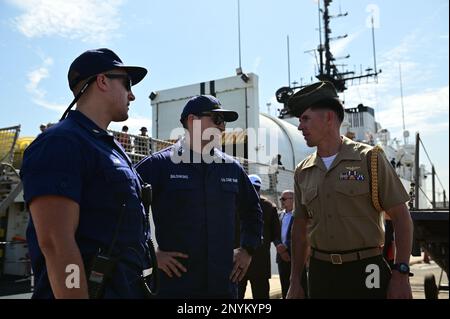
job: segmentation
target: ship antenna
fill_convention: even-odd
[[[320,69],[319,74],[323,74],[323,48],[322,44],[321,25],[321,15],[320,0],[316,2],[318,2],[318,7],[319,33],[319,47],[318,49],[319,53]]]
[[[403,100],[403,93],[402,80],[401,65],[399,62],[399,68],[400,86],[401,101],[402,111],[403,129],[404,144],[406,145],[407,143],[407,137],[405,123],[404,105]]]
[[[240,23],[240,0],[237,1],[238,9],[238,39],[239,57],[239,69],[242,73],[241,58],[241,46]]]
[[[374,68],[375,73],[374,76],[376,83],[378,83],[378,79],[377,75],[378,75],[376,63],[376,56],[375,41],[374,24],[374,19],[372,14],[371,18],[372,30],[372,36],[373,50]]]
[[[288,84],[289,88],[291,86],[290,73],[290,52],[289,39],[289,35],[287,35],[287,56],[288,62],[287,60],[288,64]]]

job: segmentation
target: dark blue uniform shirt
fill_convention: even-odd
[[[236,241],[236,234],[240,234],[240,245],[255,248],[260,245],[262,233],[262,213],[257,194],[241,165],[229,156],[216,149],[214,155],[214,162],[209,164],[180,162],[180,155],[186,151],[183,143],[179,142],[173,146],[154,154],[137,164],[136,169],[145,182],[152,184],[153,192],[152,214],[155,226],[155,235],[160,249],[164,251],[177,251],[189,255],[188,259],[178,259],[187,267],[187,272],[178,277],[170,278],[161,271],[160,298],[236,298],[236,287],[229,279],[233,266],[233,249],[239,245]]]
[[[27,204],[36,197],[48,195],[57,195],[66,197],[78,203],[80,208],[79,215],[79,223],[75,236],[86,267],[90,267],[92,259],[99,249],[105,250],[109,248],[117,228],[118,230],[117,242],[113,250],[114,256],[121,258],[110,284],[106,286],[105,298],[132,298],[143,297],[138,278],[144,268],[148,268],[149,262],[146,239],[150,236],[144,208],[140,199],[141,184],[136,173],[124,151],[107,132],[103,130],[79,111],[71,111],[66,119],[39,135],[35,141],[26,149],[20,174],[24,185],[24,197]],[[27,237],[35,280],[34,298],[52,298],[53,294],[49,283],[44,257],[39,247],[33,223],[31,217],[27,232]],[[118,221],[122,214],[120,225]]]

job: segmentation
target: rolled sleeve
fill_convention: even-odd
[[[57,195],[67,197],[78,203],[81,203],[82,189],[82,177],[83,163],[81,157],[81,147],[75,142],[70,139],[63,136],[48,136],[33,144],[26,150],[22,167],[20,174],[24,187],[24,199],[28,205],[35,197],[50,195]]]

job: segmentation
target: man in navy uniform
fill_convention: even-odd
[[[90,273],[90,267],[99,250],[111,271],[105,272],[103,294],[93,297],[116,298],[141,298],[145,296],[141,284],[142,271],[150,265],[147,243],[149,229],[143,205],[140,198],[141,184],[124,150],[106,130],[111,121],[118,122],[127,120],[129,103],[135,100],[131,86],[141,81],[147,73],[146,68],[125,66],[113,51],[104,48],[86,51],[74,60],[68,72],[69,86],[75,98],[64,114],[69,116],[38,136],[25,152],[21,175],[24,186],[24,197],[31,213],[27,236],[35,281],[34,298],[88,298],[88,282],[92,276],[103,272]],[[76,111],[69,110],[77,102]]]
[[[239,163],[215,147],[221,139],[221,134],[225,128],[225,123],[234,121],[239,117],[236,112],[223,109],[218,99],[212,96],[202,95],[191,98],[184,107],[180,120],[186,130],[185,137],[172,146],[152,155],[137,164],[136,169],[145,181],[151,184],[153,189],[153,198],[152,211],[158,248],[157,252],[158,266],[162,271],[161,275],[160,298],[237,298],[237,282],[243,278],[251,261],[253,251],[260,245],[262,232],[262,215],[258,196],[243,168]],[[235,247],[236,226],[240,221],[240,247]]]

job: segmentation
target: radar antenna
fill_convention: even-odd
[[[323,0],[323,10],[320,6],[320,1],[318,1],[319,21],[319,45],[317,49],[319,57],[318,74],[316,74],[316,78],[321,81],[328,81],[334,84],[338,92],[344,92],[347,88],[346,83],[353,84],[356,79],[359,84],[362,79],[366,79],[373,78],[377,81],[378,74],[383,71],[377,70],[375,48],[375,43],[374,20],[372,15],[371,21],[373,53],[373,68],[369,67],[365,68],[364,73],[361,66],[360,72],[345,70],[339,70],[339,67],[344,68],[347,64],[336,64],[335,60],[347,59],[351,56],[348,54],[342,57],[335,57],[331,51],[330,46],[330,42],[336,40],[346,38],[347,34],[335,37],[331,37],[330,19],[348,16],[348,12],[342,13],[339,7],[339,14],[332,16],[329,12],[329,6],[333,0]],[[287,99],[294,94],[297,89],[300,89],[311,83],[305,84],[301,83],[300,86],[291,86],[289,82],[289,87],[283,87],[277,90],[276,95],[277,101],[284,104],[284,108],[280,110],[279,118],[282,118],[289,114],[287,107]],[[323,20],[323,27],[324,39],[322,43],[322,30],[321,23]]]

